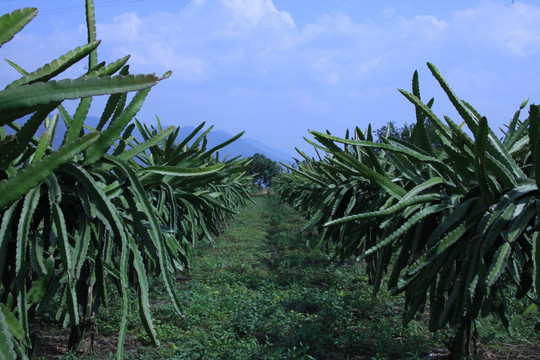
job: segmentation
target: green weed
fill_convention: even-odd
[[[157,336],[162,345],[158,350],[154,348],[135,316],[130,323],[130,333],[140,345],[136,351],[128,354],[129,359],[154,359],[158,357],[168,359],[328,359],[424,359],[432,352],[444,352],[444,348],[445,334],[434,337],[427,329],[427,315],[417,316],[406,328],[402,326],[401,314],[405,299],[383,290],[374,298],[363,265],[353,260],[342,264],[332,262],[324,252],[312,253],[305,243],[311,240],[299,231],[305,222],[298,214],[271,197],[259,197],[254,205],[249,205],[217,240],[214,247],[206,246],[197,248],[193,269],[177,277],[177,286],[185,316],[179,317],[168,302],[164,287],[159,281],[151,282],[151,301]],[[500,329],[497,322],[486,317],[479,331],[486,340],[490,333],[497,332],[490,346],[509,338]],[[107,319],[115,319],[114,301],[108,309],[100,312],[99,326],[107,330]],[[516,319],[521,319],[519,304],[513,304],[516,308]],[[518,326],[519,330],[529,336],[528,330]]]
[[[215,247],[201,247],[196,250],[197,261],[182,282],[180,294],[186,315],[181,321],[175,320],[173,311],[163,311],[161,306],[153,309],[158,337],[163,345],[161,352],[168,359],[348,359],[360,354],[383,354],[387,356],[404,355],[408,352],[422,353],[433,340],[424,330],[412,334],[402,327],[399,315],[386,309],[395,305],[395,299],[386,294],[380,300],[373,297],[362,273],[355,262],[339,265],[330,262],[328,256],[322,252],[312,254],[306,244],[310,239],[300,231],[305,221],[289,207],[281,204],[274,197],[258,197],[255,204],[247,207],[230,227],[216,242]],[[149,345],[142,347],[137,356],[151,353],[152,349],[144,334],[138,337]]]

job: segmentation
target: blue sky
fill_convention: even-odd
[[[496,129],[508,122],[521,102],[527,98],[536,103],[540,102],[540,2],[532,0],[458,0],[448,1],[414,0],[365,1],[361,0],[193,0],[189,1],[133,0],[95,0],[98,31],[102,43],[98,49],[99,60],[110,62],[130,53],[131,73],[163,73],[172,69],[173,75],[152,90],[137,118],[151,124],[156,114],[165,125],[196,125],[204,121],[230,133],[246,130],[246,136],[293,154],[295,146],[305,150],[312,148],[303,139],[310,129],[341,135],[356,126],[365,129],[370,122],[376,129],[391,120],[399,124],[414,122],[414,108],[396,89],[410,89],[413,70],[419,69],[422,98],[435,97],[434,111],[441,117],[446,114],[456,120],[457,116],[427,69],[427,60],[435,64],[459,96],[473,105]],[[36,6],[40,11],[38,16],[10,42],[2,47],[0,56],[14,61],[29,71],[86,42],[83,0],[40,1],[0,0],[0,10],[2,14],[24,6]],[[0,84],[6,84],[18,76],[6,63],[0,63]],[[102,99],[93,104],[91,115],[102,114]],[[83,72],[85,63],[80,63],[68,76],[77,76]]]

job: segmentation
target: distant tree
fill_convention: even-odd
[[[261,154],[257,153],[252,156],[250,166],[250,172],[253,176],[253,182],[260,187],[266,187],[271,186],[272,181],[273,177],[277,175],[282,172],[282,167],[276,162],[272,160]]]
[[[413,133],[414,126],[406,123],[401,127],[397,127],[392,120],[385,125],[375,131],[375,135],[377,136],[377,141],[381,143],[383,138],[395,138],[404,141],[410,141]],[[437,155],[442,149],[442,143],[439,137],[437,136],[435,126],[431,122],[426,120],[424,123],[424,128],[434,150]]]
[[[396,138],[400,140],[409,141],[411,133],[410,127],[406,124],[402,127],[397,127],[393,121],[389,121],[387,124],[375,131],[375,135],[377,136],[378,142],[382,142],[382,138]]]

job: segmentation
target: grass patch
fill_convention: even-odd
[[[161,283],[157,281],[151,285],[152,310],[158,338],[163,345],[158,349],[152,347],[136,315],[138,309],[132,308],[133,319],[129,322],[129,350],[126,357],[132,359],[425,359],[434,353],[444,353],[445,334],[432,335],[428,331],[423,317],[419,316],[406,327],[401,324],[403,298],[390,296],[384,289],[375,298],[360,264],[352,260],[344,264],[331,263],[329,256],[322,252],[311,253],[305,242],[314,239],[301,232],[304,220],[289,207],[278,203],[275,198],[262,196],[255,199],[255,204],[249,204],[216,241],[215,246],[203,246],[197,249],[193,268],[177,277],[177,286],[184,310],[182,318],[176,314]],[[492,358],[517,358],[521,355],[536,355],[534,321],[538,316],[537,309],[521,317],[525,304],[512,303],[514,337],[510,337],[492,318],[482,319],[479,324],[483,354]],[[100,335],[116,335],[119,311],[113,299],[110,308],[101,310],[96,320]],[[105,351],[98,354],[86,358],[104,358]]]
[[[420,327],[403,329],[398,310],[402,304],[400,298],[390,298],[387,293],[378,298],[372,297],[367,282],[356,262],[340,265],[330,263],[328,256],[321,252],[312,255],[306,244],[306,235],[300,232],[304,220],[294,211],[271,197],[258,197],[255,204],[249,205],[220,237],[214,247],[202,247],[197,250],[196,260],[180,295],[184,300],[185,317],[178,321],[172,311],[163,311],[167,306],[153,310],[158,322],[158,336],[164,345],[160,351],[163,357],[174,359],[357,359],[374,357],[415,358],[428,353],[427,344],[433,344],[433,337]],[[140,358],[151,357],[155,349],[142,347],[134,356]],[[146,336],[141,333],[140,340],[144,341]]]

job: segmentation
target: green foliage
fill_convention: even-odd
[[[23,8],[25,9],[16,10],[13,12],[8,14],[4,14],[0,19],[0,46],[11,40],[16,33],[17,33],[36,16],[37,12],[37,8]]]
[[[251,160],[250,167],[250,172],[253,176],[253,182],[260,187],[262,186],[266,187],[271,186],[273,179],[277,175],[282,172],[282,167],[276,162],[272,160],[261,154],[258,153],[253,155],[250,159]]]
[[[0,201],[0,208],[6,207],[18,199],[39,184],[54,172],[54,170],[72,159],[74,155],[78,154],[85,150],[97,140],[100,135],[96,133],[90,133],[69,144],[62,147],[57,151],[39,161],[25,167],[19,172],[13,175],[0,183],[0,190],[5,194]]]
[[[180,279],[177,290],[182,293],[185,317],[181,319],[174,318],[174,309],[168,304],[157,301],[155,315],[158,338],[164,345],[161,351],[161,357],[180,359],[346,359],[378,353],[382,356],[408,358],[407,353],[425,354],[428,340],[433,343],[429,333],[419,325],[415,328],[405,329],[401,326],[399,313],[392,309],[402,305],[403,298],[391,298],[386,291],[380,300],[372,297],[363,275],[358,273],[359,264],[354,261],[343,264],[329,264],[327,256],[321,252],[311,253],[304,243],[305,236],[300,233],[304,222],[299,214],[273,197],[257,197],[254,204],[248,204],[217,241],[214,247],[205,246],[197,248],[197,261],[189,272]],[[154,358],[155,350],[141,345],[133,358]],[[134,335],[146,345],[150,339],[144,334],[136,335],[140,329],[134,329]],[[161,286],[157,285],[156,293],[164,292]]]
[[[276,187],[283,200],[302,210],[321,234],[318,246],[326,245],[341,260],[357,255],[366,261],[369,275],[376,293],[382,284],[383,274],[390,273],[388,287],[395,293],[405,293],[404,323],[408,323],[429,304],[430,314],[429,327],[432,332],[449,327],[457,330],[451,348],[456,359],[474,352],[475,319],[493,313],[508,327],[505,289],[511,284],[517,287],[517,297],[527,297],[538,306],[538,275],[532,276],[538,269],[537,233],[538,223],[537,204],[539,194],[534,170],[535,118],[538,107],[531,104],[529,119],[520,121],[520,112],[526,105],[525,101],[510,123],[502,139],[497,138],[484,118],[470,105],[458,97],[433,65],[427,65],[462,118],[473,138],[446,116],[442,122],[431,110],[432,100],[425,105],[420,98],[417,72],[413,77],[413,93],[399,90],[416,108],[416,124],[410,132],[410,139],[384,137],[381,143],[374,142],[370,127],[365,133],[357,128],[352,135],[341,138],[314,131],[310,132],[318,143],[312,143],[327,155],[317,160],[307,157],[276,180]],[[427,127],[435,129],[428,137]],[[436,141],[430,140],[436,134]]]
[[[177,129],[151,129],[134,120],[151,87],[170,75],[130,75],[124,58],[110,64],[98,64],[93,1],[86,0],[89,43],[73,50],[31,73],[10,62],[23,75],[0,92],[0,188],[5,194],[0,201],[0,303],[3,315],[0,319],[1,352],[9,358],[31,356],[35,350],[35,319],[57,301],[57,319],[70,329],[69,348],[76,352],[92,327],[93,320],[100,307],[108,305],[110,284],[116,285],[121,305],[118,335],[117,358],[123,358],[123,344],[133,303],[132,292],[136,290],[141,322],[153,344],[159,345],[151,314],[148,275],[160,273],[177,315],[182,313],[179,296],[173,290],[173,274],[188,267],[193,246],[218,232],[218,225],[228,219],[249,197],[250,180],[244,160],[220,162],[215,154],[219,147],[206,150],[205,132],[193,146],[176,143]],[[0,28],[6,31],[7,40],[35,15],[35,9],[25,9],[0,17]],[[98,129],[88,132],[84,123],[92,102],[92,95],[109,95]],[[51,80],[87,56],[89,60],[88,72],[75,79]],[[67,126],[60,149],[54,149],[52,144],[59,116],[48,117],[56,108]],[[79,106],[71,117],[61,104],[65,99],[79,99]],[[44,126],[45,132],[37,138],[39,126]],[[137,91],[128,102],[128,91]],[[131,134],[137,126],[138,134]]]

